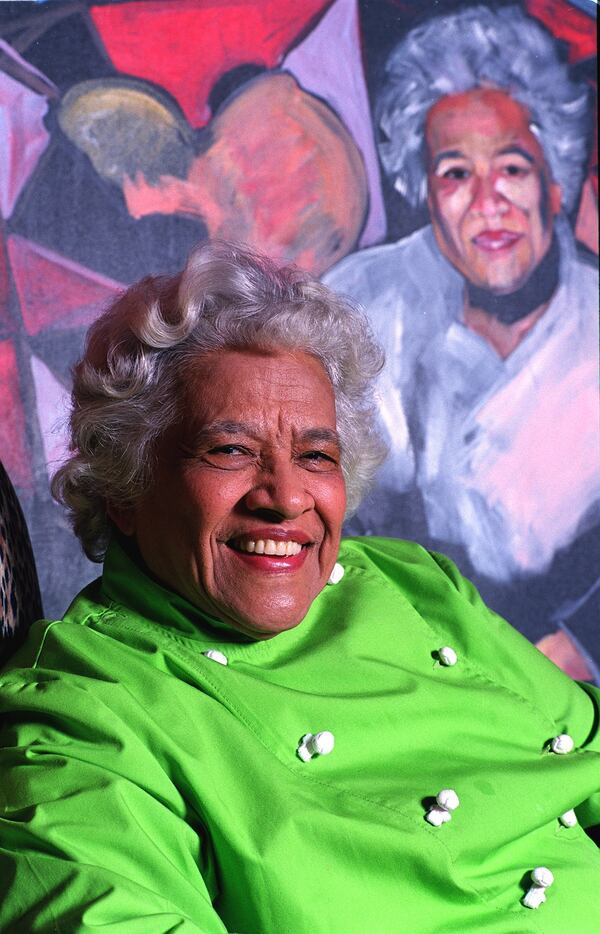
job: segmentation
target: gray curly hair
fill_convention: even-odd
[[[378,123],[387,140],[380,144],[381,158],[397,189],[415,208],[424,204],[427,196],[424,132],[426,116],[431,107],[443,96],[464,92],[479,86],[493,86],[505,90],[528,110],[554,179],[562,188],[564,205],[567,211],[573,207],[581,184],[591,124],[587,86],[570,79],[567,65],[560,60],[556,41],[540,23],[528,16],[516,5],[493,10],[486,6],[477,5],[454,13],[435,17],[411,30],[390,55],[386,67],[387,81],[378,102]]]
[[[342,467],[347,486],[348,514],[356,509],[365,490],[385,456],[385,446],[375,426],[374,379],[383,366],[383,353],[373,336],[363,313],[305,272],[293,266],[281,267],[244,247],[213,240],[192,253],[183,272],[175,277],[147,277],[127,290],[90,328],[84,357],[75,367],[70,422],[72,455],[53,477],[52,494],[68,508],[74,529],[89,559],[101,561],[112,530],[106,503],[121,508],[131,506],[151,486],[158,442],[169,425],[180,416],[180,402],[187,367],[201,355],[227,348],[287,349],[306,352],[319,359],[333,384],[342,454]]]

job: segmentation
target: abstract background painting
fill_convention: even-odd
[[[80,353],[86,327],[124,286],[147,273],[175,272],[195,243],[210,236],[238,239],[325,276],[345,256],[400,239],[428,223],[427,211],[394,188],[380,164],[374,104],[382,86],[387,55],[424,15],[470,6],[453,0],[424,3],[411,0],[130,0],[110,2],[1,2],[0,7],[0,322],[0,457],[17,488],[31,531],[47,616],[60,615],[78,588],[98,574],[98,568],[86,561],[48,490],[49,475],[65,455],[64,423],[72,365]],[[456,547],[454,556],[493,606],[576,675],[598,680],[600,527],[588,518],[576,535],[539,565],[498,573],[479,567],[468,547]],[[518,5],[555,33],[571,66],[595,94],[595,5],[587,0],[529,0]],[[597,149],[590,144],[589,171],[569,221],[588,260],[597,252]],[[396,504],[391,497],[388,510],[398,515],[392,533],[414,534],[435,546],[414,496]],[[388,532],[378,499],[389,495],[383,483],[353,530]],[[512,477],[526,506],[527,501],[526,477]],[[533,431],[518,436],[522,446],[540,444]],[[593,450],[598,446],[597,430],[584,420]],[[548,472],[562,473],[561,461],[549,461]],[[581,476],[592,462],[567,467]]]

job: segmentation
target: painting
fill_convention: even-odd
[[[47,616],[61,615],[75,592],[100,571],[86,560],[49,491],[49,476],[65,456],[70,370],[81,352],[86,328],[123,287],[146,273],[172,273],[180,268],[192,246],[208,237],[244,241],[283,262],[295,262],[362,305],[387,355],[378,390],[381,422],[391,452],[375,486],[347,527],[348,534],[406,536],[450,555],[491,605],[572,675],[600,683],[600,450],[598,372],[598,219],[595,4],[589,0],[527,0],[493,3],[433,0],[122,0],[32,2],[0,3],[0,457],[17,490],[31,531]]]

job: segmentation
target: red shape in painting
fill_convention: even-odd
[[[563,0],[526,0],[526,7],[528,12],[543,22],[546,27],[558,38],[569,44],[569,62],[574,63],[596,55],[596,31],[594,18]]]
[[[17,362],[14,344],[11,340],[0,341],[0,458],[14,485],[22,489],[30,489],[32,485],[31,458],[26,446],[25,419],[19,389],[19,380]]]
[[[103,309],[124,287],[120,284],[17,235],[8,237],[8,252],[16,289],[20,302],[22,318],[27,331],[32,337],[47,327],[84,327],[92,323]]]
[[[110,57],[118,71],[154,82],[168,90],[179,103],[191,125],[197,127],[205,125],[212,115],[207,103],[210,92],[218,78],[231,69],[244,64],[256,64],[271,68],[276,66],[295,40],[311,25],[314,18],[330,4],[331,0],[262,0],[258,3],[245,0],[171,0],[167,3],[156,0],[142,0],[138,2],[91,7],[90,13]]]

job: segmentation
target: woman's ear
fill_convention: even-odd
[[[562,188],[557,182],[552,182],[550,186],[550,193],[549,191],[551,212],[554,217],[560,212],[562,201]]]
[[[117,506],[109,502],[106,507],[108,516],[122,534],[129,536],[133,535],[135,531],[135,512],[133,507],[123,507]]]

